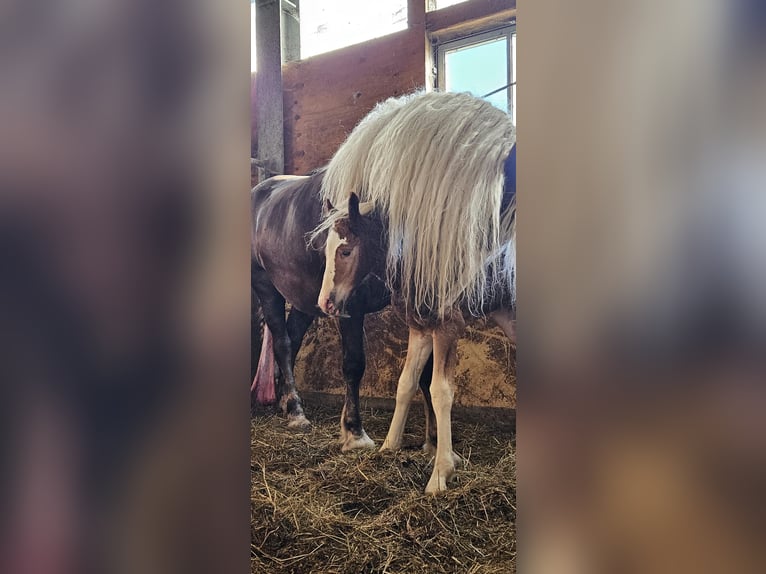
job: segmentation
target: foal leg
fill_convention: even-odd
[[[457,331],[454,324],[446,323],[433,332],[434,370],[431,390],[437,423],[437,433],[438,439],[433,472],[425,490],[426,493],[434,493],[445,490],[449,481],[454,477],[457,466],[462,462],[452,449],[451,420],[451,409],[454,395],[453,384],[457,359]]]
[[[346,386],[345,400],[341,416],[341,434],[342,452],[358,449],[374,447],[374,443],[368,436],[363,429],[360,411],[359,394],[359,387],[366,365],[364,346],[364,314],[339,319],[339,323],[343,353],[342,371]]]
[[[279,402],[281,409],[288,417],[288,428],[305,428],[311,425],[304,414],[300,398],[297,393],[291,362],[293,356],[285,318],[285,300],[269,281],[264,272],[260,273],[253,271],[253,285],[262,305],[265,321],[272,333],[275,359],[284,379],[283,390]]]
[[[433,353],[431,353],[427,362],[424,367],[419,379],[419,385],[424,398],[425,426],[425,441],[422,448],[427,453],[435,456],[437,440],[437,433],[435,416],[430,388],[433,371]]]
[[[404,368],[398,381],[395,410],[387,436],[380,450],[396,450],[400,448],[406,420],[411,401],[417,390],[418,380],[424,367],[430,356],[433,344],[432,338],[430,333],[410,328],[407,352]]]

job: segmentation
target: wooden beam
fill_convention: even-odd
[[[408,16],[408,27],[410,30],[414,29],[418,29],[422,30],[425,22],[426,6],[425,0],[408,0],[407,4]]]
[[[516,0],[471,0],[435,11],[426,13],[426,30],[428,34],[441,40],[448,36],[464,35],[491,27],[495,24],[499,26],[511,22],[516,17]]]
[[[271,174],[282,174],[284,170],[284,140],[281,41],[281,8],[279,0],[256,0],[256,32],[257,54],[256,111],[257,139],[258,143],[257,158]]]

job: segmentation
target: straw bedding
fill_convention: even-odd
[[[263,409],[254,412],[251,424],[251,571],[255,573],[315,573],[338,574],[384,573],[515,573],[515,421],[511,410],[472,412],[453,410],[454,448],[467,462],[448,492],[434,497],[422,493],[432,468],[430,457],[419,448],[423,441],[423,416],[420,405],[413,405],[402,452],[392,453],[369,451],[342,454],[338,442],[340,404],[335,396],[305,401],[307,413],[314,426],[305,434],[287,430],[284,419]],[[364,427],[379,445],[384,439],[392,412],[371,407],[363,401]]]

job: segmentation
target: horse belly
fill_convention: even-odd
[[[271,271],[267,269],[269,275],[274,286],[291,306],[305,313],[312,315],[320,314],[317,303],[321,286],[321,275],[317,275],[312,273],[300,274],[296,274],[293,270],[275,269]],[[300,267],[296,265],[296,270]]]

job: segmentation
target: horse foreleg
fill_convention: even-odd
[[[411,401],[418,388],[418,381],[425,365],[431,354],[433,341],[430,333],[410,328],[406,361],[398,382],[395,410],[387,436],[380,450],[396,450],[400,449],[405,424]]]
[[[425,490],[427,494],[446,490],[448,482],[454,477],[457,466],[462,462],[452,449],[451,420],[451,410],[454,396],[453,383],[457,359],[457,333],[454,324],[445,324],[433,332],[434,370],[431,391],[437,424],[437,434],[438,438],[433,472]]]
[[[294,367],[297,355],[301,347],[304,336],[315,317],[305,313],[293,307],[289,314],[286,325],[291,345],[290,361],[291,371],[294,371]]]
[[[433,353],[431,353],[428,360],[423,369],[419,379],[419,385],[424,398],[425,430],[425,441],[422,448],[427,454],[434,455],[436,451],[437,437],[436,421],[430,389],[433,371]]]
[[[289,367],[290,373],[294,374],[295,366],[297,355],[301,347],[304,336],[315,317],[292,307],[288,316],[286,326],[288,335],[290,342]],[[285,380],[280,372],[279,379]]]
[[[265,276],[255,274],[253,285],[261,302],[265,321],[272,333],[274,354],[278,366],[284,379],[284,386],[282,395],[279,400],[280,407],[287,416],[289,428],[304,428],[311,425],[304,414],[300,398],[297,392],[291,362],[292,353],[290,337],[288,333],[285,317],[285,300]]]
[[[339,323],[343,353],[343,360],[342,369],[346,387],[345,401],[341,415],[341,434],[342,452],[364,448],[374,448],[374,443],[363,429],[360,411],[359,394],[360,383],[364,373],[366,365],[364,346],[364,315],[355,315],[349,318],[340,318]]]

